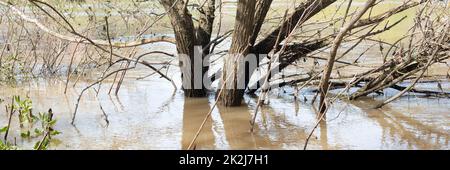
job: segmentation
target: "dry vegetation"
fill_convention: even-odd
[[[384,89],[391,88],[398,90],[397,94],[380,103],[377,108],[389,103],[409,92],[431,96],[448,98],[450,93],[440,86],[439,81],[448,81],[448,59],[450,55],[450,22],[448,5],[434,0],[407,0],[397,3],[389,1],[371,0],[366,2],[347,0],[308,0],[291,3],[296,8],[271,7],[272,0],[245,1],[241,0],[235,3],[218,0],[180,1],[170,0],[162,0],[158,3],[151,1],[112,1],[97,3],[82,0],[58,1],[20,0],[14,1],[0,0],[0,78],[2,82],[20,81],[41,76],[63,76],[66,80],[66,88],[75,85],[80,77],[94,70],[99,73],[95,82],[83,89],[78,99],[80,101],[84,92],[92,88],[98,92],[104,79],[113,79],[113,85],[109,89],[109,93],[117,95],[128,70],[143,66],[149,69],[150,75],[158,75],[167,80],[176,89],[178,85],[163,71],[172,65],[176,65],[177,56],[169,52],[143,48],[148,44],[163,43],[175,44],[178,52],[191,56],[194,44],[204,45],[203,55],[214,54],[210,65],[221,65],[222,58],[224,64],[218,71],[209,73],[212,79],[230,84],[238,80],[229,79],[234,67],[233,62],[236,58],[226,54],[243,54],[250,53],[269,54],[267,58],[259,58],[259,70],[245,70],[248,75],[255,73],[254,79],[265,83],[259,84],[255,81],[245,80],[248,93],[260,92],[257,108],[264,104],[268,93],[275,86],[292,86],[298,91],[307,86],[316,88],[321,122],[328,108],[337,98],[347,98],[353,100],[372,94],[382,93]],[[217,86],[217,102],[229,106],[240,105],[245,90],[235,89],[227,90]],[[434,90],[418,89],[414,86],[424,80],[437,82],[439,88]],[[207,88],[193,91],[183,89],[187,97],[199,97],[207,95]],[[301,73],[269,75],[270,70],[287,70],[291,68],[300,69]],[[366,52],[379,50],[376,62],[368,63],[360,62],[371,58]],[[236,21],[230,18],[229,9],[225,8],[231,4],[237,6]],[[164,56],[169,59],[158,62],[147,62],[148,56]],[[373,10],[387,3],[389,8],[381,12]],[[332,98],[328,97],[330,89],[341,90]],[[405,29],[401,32],[387,33],[398,26]],[[400,38],[385,40],[379,37],[393,35]],[[437,66],[438,74],[428,74],[430,69]],[[342,75],[339,72],[348,72],[349,68],[360,71]],[[206,74],[209,70],[208,66],[203,68]],[[71,123],[75,122],[76,109]],[[231,40],[231,44],[224,44],[227,40]],[[408,86],[400,86],[406,81]],[[185,75],[183,79],[191,78]]]

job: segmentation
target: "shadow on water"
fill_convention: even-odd
[[[245,105],[245,106],[228,108],[219,106],[215,109],[212,116],[206,123],[196,141],[195,146],[196,149],[213,149],[217,148],[232,149],[247,149],[270,148],[277,148],[275,144],[268,142],[270,141],[267,137],[256,134],[250,133],[250,126],[251,114],[249,108]],[[186,149],[192,140],[199,127],[202,123],[206,115],[211,108],[209,99],[197,99],[187,98],[184,100],[183,121],[183,129],[182,148]],[[220,140],[222,135],[222,146],[216,146],[221,144],[219,141],[215,141],[218,134],[217,140]],[[219,123],[222,127],[217,127]]]
[[[183,122],[182,149],[187,149],[189,145],[193,139],[196,133],[203,121],[210,108],[207,98],[203,98],[199,99],[195,98],[188,98],[184,100],[183,115]],[[197,149],[214,149],[214,142],[215,140],[212,129],[212,122],[210,118],[205,124],[201,132],[196,140],[195,147]]]
[[[247,105],[245,104],[240,107],[233,107],[229,108],[221,106],[218,107],[218,109],[224,125],[225,133],[228,142],[231,149],[247,149],[272,148],[276,148],[280,144],[269,140],[268,136],[258,133],[250,133],[250,122],[252,115]]]
[[[258,117],[254,133],[250,132],[252,116],[254,111],[251,106],[244,104],[244,106],[227,108],[219,105],[214,110],[209,120],[207,121],[195,143],[196,149],[215,149],[219,148],[226,149],[283,149],[287,145],[293,145],[298,149],[302,147],[307,135],[306,129],[297,128],[295,124],[289,123],[283,115],[279,115],[270,105],[263,106],[261,110],[262,114]],[[184,102],[183,123],[183,129],[182,148],[186,149],[203,121],[211,106],[214,100],[200,99],[191,99],[187,98]],[[328,149],[326,122],[320,125],[320,144],[323,149]],[[311,141],[317,143],[317,138]],[[249,100],[255,101],[253,98]]]

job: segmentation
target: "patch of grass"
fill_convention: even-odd
[[[383,29],[387,23],[392,24],[406,16],[407,18],[397,25],[389,30],[375,36],[373,38],[392,43],[396,41],[407,33],[408,29],[413,25],[415,14],[417,7],[414,7],[392,16],[381,23],[379,25],[375,30]],[[346,2],[338,9],[339,4],[343,1],[339,1],[322,11],[317,15],[311,18],[309,22],[317,22],[331,19],[335,14],[335,18],[344,16],[346,8],[347,2]],[[377,4],[370,13],[366,13],[362,18],[369,18],[367,17],[378,15],[390,10],[401,5],[395,1],[387,1],[384,3]],[[361,0],[357,0],[353,1],[353,5],[350,7],[349,14],[353,13],[361,7],[360,4],[366,2]],[[342,22],[338,22],[333,26],[337,29],[341,26]]]

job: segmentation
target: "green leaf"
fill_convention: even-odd
[[[22,138],[29,138],[30,136],[30,131],[26,131],[28,132],[22,132],[21,135]]]
[[[48,123],[50,127],[51,126],[54,126],[56,124],[56,120],[57,119],[53,120]]]
[[[16,150],[17,148],[16,146],[9,144],[11,143],[5,142],[4,144],[4,142],[0,140],[0,150]]]
[[[6,126],[0,129],[0,133],[3,133],[7,131],[8,127],[9,126]]]
[[[44,121],[43,117],[44,117],[43,113],[39,112],[38,115],[38,119],[42,121]]]
[[[51,131],[50,135],[54,136],[60,134],[61,134],[61,132],[54,130],[52,131]]]
[[[35,150],[37,150],[40,144],[40,141],[39,141],[37,142],[36,142],[33,148]]]
[[[38,148],[40,143],[38,141],[38,144],[35,144],[35,148],[33,149],[38,150],[38,149],[41,150],[47,150],[48,146],[50,142],[49,138],[46,138],[42,141],[41,148]]]
[[[35,121],[39,120],[37,116],[33,115],[31,115],[32,120]]]
[[[20,96],[15,96],[13,97],[15,101],[17,104],[21,103],[20,100]]]
[[[43,131],[37,128],[36,127],[34,131],[36,135],[42,135]]]

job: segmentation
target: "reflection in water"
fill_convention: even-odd
[[[233,107],[229,108],[220,106],[218,108],[221,117],[223,121],[225,132],[226,138],[230,146],[230,149],[254,149],[258,146],[254,135],[250,131],[250,124],[251,116],[246,106],[238,107]]]
[[[206,115],[210,109],[207,98],[202,99],[192,98],[188,98],[184,100],[183,115],[183,126],[182,149],[187,149],[190,143],[193,139],[195,135],[203,121]],[[195,147],[197,149],[214,149],[214,136],[212,130],[212,123],[211,119],[208,119],[203,128],[201,132],[196,140]]]
[[[329,149],[328,145],[327,132],[328,134],[327,129],[327,122],[325,121],[321,121],[319,126],[320,130],[320,144],[322,147],[322,149],[327,150]]]
[[[271,129],[275,132],[269,132],[257,125],[256,126],[253,133],[250,132],[250,129],[253,112],[246,104],[240,107],[234,107],[230,108],[219,106],[219,111],[223,121],[225,129],[226,136],[229,143],[231,149],[271,149],[282,148],[282,142],[279,141],[281,139],[271,138],[271,134],[272,135],[282,134],[273,129]],[[267,112],[261,110],[260,116],[264,117],[263,121],[266,127],[275,122],[269,122]],[[258,125],[262,122],[257,122]]]

